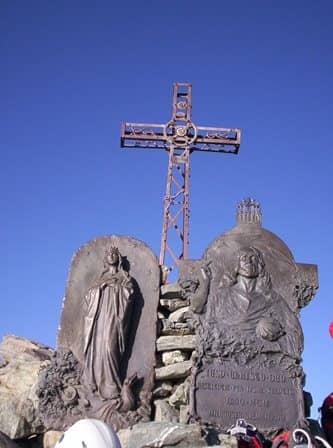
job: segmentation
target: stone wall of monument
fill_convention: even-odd
[[[155,387],[153,392],[154,408],[154,420],[160,422],[174,422],[187,423],[189,419],[189,407],[190,377],[193,361],[196,337],[195,334],[195,326],[191,315],[189,298],[184,297],[184,293],[178,283],[161,285],[160,303],[158,312],[157,357],[157,365],[155,371]]]

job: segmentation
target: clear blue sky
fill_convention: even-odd
[[[304,366],[307,376],[307,387],[315,398],[314,414],[325,395],[332,391],[332,358],[333,342],[328,333],[329,322],[333,320],[332,299],[332,186],[333,46],[332,0],[270,0],[146,1],[2,0],[0,4],[0,83],[1,225],[0,240],[2,249],[0,286],[1,296],[0,333],[22,335],[54,346],[67,272],[73,251],[92,237],[112,233],[129,235],[144,241],[158,254],[160,242],[163,197],[166,177],[167,153],[161,150],[122,150],[119,143],[121,120],[165,123],[170,118],[172,82],[187,81],[193,84],[193,119],[196,124],[242,128],[243,139],[239,155],[193,153],[191,161],[191,179],[190,258],[198,258],[212,239],[234,225],[234,212],[237,202],[245,196],[254,196],[262,204],[264,226],[284,239],[298,262],[318,263],[321,288],[314,300],[301,314],[305,337]]]

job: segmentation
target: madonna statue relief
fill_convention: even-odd
[[[83,381],[88,388],[102,400],[111,401],[116,409],[121,406],[122,377],[120,367],[126,347],[126,343],[131,315],[132,301],[134,288],[132,278],[122,267],[122,257],[117,247],[111,247],[105,252],[104,263],[104,269],[98,279],[89,289],[84,298],[85,313],[84,330],[84,354]]]
[[[117,431],[143,421],[149,421],[151,417],[152,392],[154,387],[157,311],[159,303],[160,281],[161,272],[157,257],[145,243],[129,236],[109,234],[92,239],[76,250],[71,261],[61,312],[61,317],[58,329],[56,350],[50,364],[43,369],[38,385],[39,409],[38,416],[46,427],[63,431],[79,419],[92,418],[102,420]]]

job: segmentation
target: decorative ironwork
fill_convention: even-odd
[[[261,224],[262,217],[261,208],[260,204],[253,198],[249,197],[243,199],[237,206],[237,212],[236,219],[238,224],[243,223],[256,223]]]
[[[173,83],[172,118],[166,124],[144,123],[135,123],[123,122],[121,129],[121,147],[126,148],[164,149],[169,152],[166,192],[164,199],[164,206],[160,258],[160,265],[166,268],[166,278],[168,273],[178,266],[179,260],[187,258],[189,235],[189,178],[190,174],[189,157],[191,152],[195,151],[228,153],[237,154],[240,146],[241,131],[237,128],[224,128],[196,126],[191,120],[192,100],[192,86],[188,83]],[[172,243],[169,237],[171,230],[174,234],[178,244]]]

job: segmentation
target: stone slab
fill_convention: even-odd
[[[172,406],[179,407],[182,405],[188,405],[189,401],[190,382],[190,378],[187,378],[184,382],[177,386],[176,390],[174,392],[169,398],[169,402]]]
[[[162,325],[161,334],[161,335],[166,336],[181,336],[194,334],[195,329],[190,327],[188,322],[184,323],[176,322],[172,322],[168,319],[165,319],[161,320]]]
[[[182,297],[182,290],[179,284],[177,282],[175,283],[168,283],[161,286],[161,297],[164,299],[181,299]]]
[[[189,306],[185,306],[185,307],[180,308],[169,315],[169,320],[172,322],[185,322],[186,320],[186,318],[189,313],[190,308]]]
[[[182,336],[162,336],[157,339],[157,351],[161,351],[182,350],[193,350],[196,345],[196,339],[195,335],[186,335]]]
[[[155,416],[154,421],[159,422],[177,422],[178,420],[178,414],[174,407],[173,407],[165,400],[156,400],[154,401],[155,411]]]
[[[190,360],[162,367],[155,369],[155,376],[156,380],[162,380],[175,379],[184,378],[190,374],[192,365],[192,361]]]
[[[56,444],[62,435],[64,433],[61,431],[54,431],[50,430],[52,431],[47,431],[43,436],[43,448],[54,448]]]
[[[162,361],[164,365],[169,365],[185,361],[188,359],[188,353],[180,351],[181,350],[174,350],[176,351],[164,352],[162,354]]]
[[[118,436],[120,440],[122,448],[143,448],[152,447],[169,448],[173,447],[182,448],[193,448],[207,446],[201,434],[201,430],[200,426],[195,424],[187,425],[177,423],[157,422],[152,422],[148,423],[141,423],[132,427],[132,428],[119,431]]]
[[[161,298],[160,303],[163,308],[166,308],[169,312],[173,312],[180,308],[182,308],[189,305],[189,299],[162,299]]]
[[[173,385],[171,381],[164,381],[156,384],[153,393],[153,397],[156,398],[164,398],[170,395],[173,389]]]

